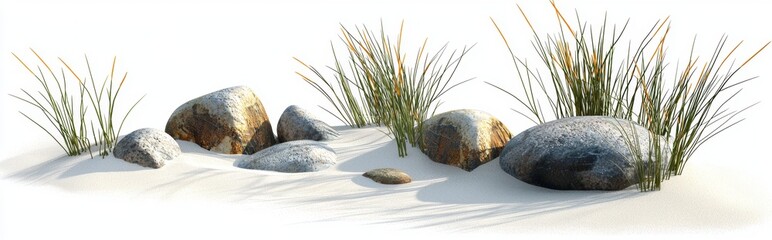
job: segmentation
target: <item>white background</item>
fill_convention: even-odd
[[[17,111],[34,112],[30,108],[7,94],[21,94],[20,89],[39,90],[34,80],[10,54],[15,53],[30,64],[37,62],[28,48],[33,48],[53,66],[61,66],[55,57],[61,57],[78,69],[85,69],[82,55],[87,54],[98,77],[106,74],[113,56],[119,57],[116,72],[129,72],[120,100],[121,110],[146,93],[146,97],[126,122],[123,134],[142,127],[163,128],[169,115],[178,106],[188,100],[219,89],[239,85],[250,86],[260,98],[273,122],[289,104],[295,104],[317,111],[318,116],[335,125],[341,124],[319,110],[316,105],[329,106],[320,95],[293,72],[310,73],[291,58],[295,57],[320,68],[331,63],[330,41],[339,46],[339,23],[349,27],[364,24],[375,30],[382,19],[388,33],[396,35],[400,21],[405,20],[404,42],[413,49],[427,36],[432,50],[449,41],[451,50],[477,44],[462,63],[456,81],[472,77],[477,79],[448,93],[439,111],[462,108],[482,109],[499,118],[515,133],[533,125],[509,109],[522,109],[513,99],[486,85],[485,80],[518,92],[512,63],[501,39],[491,23],[491,17],[502,27],[515,51],[536,63],[530,43],[532,35],[516,7],[519,3],[540,32],[553,33],[558,25],[548,1],[411,1],[401,0],[379,1],[183,1],[26,1],[1,0],[0,6],[0,159],[30,153],[42,144],[52,145],[47,135],[20,115]],[[608,13],[609,22],[621,25],[629,17],[630,25],[624,39],[638,40],[655,21],[669,16],[672,22],[667,54],[672,61],[685,61],[694,36],[698,36],[697,51],[706,59],[721,35],[728,34],[730,45],[745,40],[735,56],[741,62],[772,38],[770,4],[762,1],[659,1],[557,1],[558,5],[572,24],[576,24],[574,8],[584,20],[598,27],[604,13]],[[747,85],[732,107],[737,108],[759,101],[758,105],[742,115],[748,119],[705,145],[688,164],[713,164],[722,166],[751,182],[770,182],[763,172],[769,169],[770,126],[769,121],[772,83],[772,48],[758,55],[738,76],[736,80],[760,76]],[[25,198],[0,195],[0,240],[9,222],[28,217],[10,209],[37,209],[25,204]],[[42,222],[50,224],[76,225],[69,217],[84,223],[100,225],[102,215],[82,217],[58,208],[50,208],[60,222]],[[7,185],[8,192],[29,191],[14,185]],[[29,193],[50,196],[49,190],[38,190]],[[49,204],[39,198],[29,204]],[[89,201],[78,197],[64,202]],[[188,221],[171,226],[188,226]],[[140,204],[128,208],[142,208]]]

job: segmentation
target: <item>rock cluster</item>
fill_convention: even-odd
[[[327,124],[314,118],[310,113],[294,105],[287,108],[279,119],[277,129],[280,145],[273,133],[272,127],[262,103],[250,88],[243,86],[237,86],[216,91],[191,100],[179,106],[169,118],[165,130],[172,138],[193,142],[208,150],[221,153],[250,155],[237,161],[235,165],[242,168],[287,172],[306,172],[323,170],[335,164],[336,155],[332,148],[316,141],[328,140],[337,138],[339,134]]]
[[[620,190],[636,183],[635,158],[625,137],[638,144],[644,160],[648,158],[651,133],[647,129],[629,121],[602,116],[593,116],[565,118],[535,126],[513,137],[509,130],[498,119],[483,111],[463,109],[451,111],[434,116],[422,123],[420,143],[421,149],[432,161],[453,166],[470,171],[498,157],[501,170],[526,183],[553,189],[572,190]],[[293,105],[285,109],[277,124],[277,138],[273,134],[270,122],[260,101],[248,87],[233,87],[211,93],[189,101],[175,110],[166,125],[166,134],[157,130],[141,129],[129,134],[116,146],[115,156],[143,166],[157,168],[180,153],[179,147],[173,139],[192,141],[204,148],[216,152],[248,155],[236,161],[234,165],[241,168],[292,173],[320,171],[335,165],[337,160],[335,151],[320,141],[331,140],[340,136],[338,132],[300,107]],[[399,169],[382,168],[366,172],[362,175],[382,184],[402,184],[411,182],[410,176]],[[667,144],[662,137],[661,150],[666,158],[671,154]]]

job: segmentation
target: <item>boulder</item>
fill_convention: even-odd
[[[498,119],[484,112],[475,110],[455,110],[434,116],[424,122],[421,143],[421,149],[432,161],[458,167],[467,171],[471,171],[477,167],[497,157],[505,145],[511,138],[511,133]]]
[[[230,154],[251,154],[271,146],[276,142],[270,122],[261,102],[248,87],[240,86],[220,90],[189,101],[177,108],[168,120],[165,130],[174,138],[193,142],[205,149],[216,152]]]
[[[295,105],[290,105],[282,114],[277,125],[278,142],[284,142],[298,140],[312,140],[316,141],[331,140],[339,137],[339,133],[327,124],[315,118],[307,111]]]
[[[410,176],[406,173],[400,170],[392,168],[381,168],[377,169],[371,170],[362,175],[371,179],[376,182],[384,184],[402,184],[409,183],[412,181]]]
[[[627,143],[628,138],[631,143],[638,142],[643,158],[648,160],[650,133],[646,128],[629,121],[603,116],[583,116],[559,119],[533,127],[517,135],[509,141],[500,156],[500,166],[507,173],[522,181],[533,185],[560,190],[620,190],[638,182],[635,171],[635,160]],[[661,137],[661,150],[668,159],[670,152],[666,140]]]
[[[278,144],[260,151],[252,155],[237,160],[235,164],[239,168],[274,171],[291,173],[302,172],[313,172],[323,170],[336,164],[336,155],[333,149],[320,142],[308,140],[298,140]]]
[[[181,154],[181,150],[177,142],[170,136],[161,130],[148,128],[144,128],[135,131],[127,135],[116,144],[113,153],[115,157],[131,163],[134,163],[144,167],[155,168],[160,168],[165,165],[165,161],[173,159]]]

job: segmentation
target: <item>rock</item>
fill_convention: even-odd
[[[392,168],[381,168],[377,169],[371,170],[362,175],[371,179],[376,182],[384,184],[402,184],[409,183],[412,181],[410,176],[406,173],[400,170]]]
[[[336,164],[336,155],[333,149],[319,142],[308,140],[297,140],[278,144],[260,151],[254,154],[238,160],[235,164],[237,167],[249,169],[274,171],[291,173],[300,172],[313,172],[323,170]]]
[[[278,122],[277,126],[278,142],[284,142],[298,140],[312,140],[316,141],[331,140],[338,137],[339,133],[327,124],[314,118],[311,114],[296,105],[292,105],[285,109]]]
[[[637,182],[634,166],[635,161],[622,132],[622,128],[628,135],[630,140],[634,143],[636,134],[645,160],[648,159],[649,145],[649,131],[645,128],[629,121],[603,116],[584,116],[559,119],[533,127],[519,134],[509,141],[500,156],[500,165],[503,170],[516,178],[532,185],[561,190],[621,190]],[[668,159],[670,152],[666,140],[662,137],[662,151]]]
[[[135,131],[127,135],[116,144],[113,153],[116,158],[122,159],[128,162],[137,164],[144,167],[156,168],[160,168],[165,165],[165,161],[173,159],[181,154],[180,148],[176,141],[170,136],[161,130],[148,128],[144,128]]]
[[[484,112],[475,110],[456,110],[437,115],[427,120],[423,124],[424,129],[422,135],[421,149],[432,161],[458,167],[467,171],[471,171],[477,167],[497,157],[504,146],[511,138],[511,133],[498,119]]]
[[[169,119],[165,129],[174,138],[193,142],[205,149],[216,152],[230,154],[251,154],[271,146],[276,143],[272,128],[261,102],[248,87],[240,86],[220,90],[189,101],[176,109]]]

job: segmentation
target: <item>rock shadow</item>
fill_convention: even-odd
[[[45,183],[50,181],[63,179],[96,173],[123,172],[147,170],[153,170],[150,168],[145,168],[138,165],[126,162],[111,155],[103,157],[96,155],[92,157],[87,153],[76,156],[69,156],[62,154],[55,156],[43,154],[43,156],[39,156],[35,154],[26,154],[11,158],[3,161],[7,172],[4,177],[34,183]],[[36,162],[36,164],[30,164],[24,162]]]

